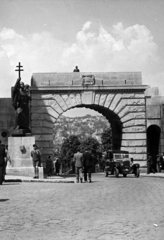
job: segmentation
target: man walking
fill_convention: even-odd
[[[33,160],[34,174],[35,174],[34,178],[39,178],[39,168],[41,165],[41,154],[36,144],[33,145],[33,150],[31,152],[32,162]]]
[[[75,166],[76,180],[77,184],[79,182],[79,178],[81,183],[82,183],[83,178],[82,174],[83,162],[83,155],[80,151],[79,147],[78,146],[77,153],[74,154],[73,161],[75,162]]]
[[[87,182],[87,174],[88,176],[89,181],[91,184],[91,175],[93,164],[93,159],[90,151],[86,150],[83,154],[83,158],[84,174],[84,181]]]
[[[5,146],[3,145],[1,139],[0,141],[0,184],[1,186],[3,182],[5,177],[5,156],[6,158]]]

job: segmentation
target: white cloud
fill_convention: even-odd
[[[82,30],[83,31],[84,31],[90,28],[91,24],[91,23],[92,22],[88,21],[83,25]]]
[[[15,53],[15,47],[11,44],[4,44],[6,45],[2,45],[1,47],[4,53],[5,51],[6,54],[9,58],[13,56]]]
[[[4,27],[0,33],[0,38],[3,40],[5,40],[17,38],[22,38],[24,37],[16,33],[13,29],[9,29]]]
[[[53,35],[48,32],[34,33],[27,36],[23,36],[15,32],[14,30],[5,28],[0,32],[0,67],[1,71],[0,75],[1,79],[1,84],[0,97],[10,97],[10,87],[15,83],[17,76],[17,72],[15,72],[16,65],[20,62],[24,65],[24,71],[22,74],[22,80],[26,83],[30,84],[30,79],[33,72],[55,72],[60,71],[67,72],[72,72],[74,66],[78,65],[81,71],[108,71],[142,71],[146,81],[150,79],[150,74],[154,69],[153,77],[156,78],[156,73],[160,62],[157,53],[157,45],[154,41],[150,31],[148,30],[146,26],[136,24],[136,25],[125,28],[121,22],[113,26],[111,32],[109,32],[101,25],[95,26],[89,21],[83,25],[81,30],[77,33],[75,42],[70,45],[66,42],[55,39]],[[6,83],[7,81],[8,91],[6,89]],[[159,72],[157,78],[159,82]]]
[[[96,33],[88,32],[87,31],[89,28],[90,30],[91,22],[87,21],[89,22],[87,22],[83,25],[82,30],[78,32],[76,38],[78,43],[80,44],[84,44],[88,41],[90,40],[93,41],[95,34]]]

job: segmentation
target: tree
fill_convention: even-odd
[[[104,152],[108,150],[112,149],[112,130],[109,126],[109,128],[105,128],[101,135],[102,147],[102,152]]]
[[[80,148],[81,152],[85,152],[87,150],[91,151],[91,152],[93,156],[95,161],[94,162],[95,164],[98,159],[99,155],[99,148],[100,144],[95,138],[89,137],[88,138],[82,141],[80,145]]]
[[[73,135],[69,136],[71,137],[66,138],[62,144],[61,149],[61,160],[65,162],[66,164],[66,162],[70,162],[73,157],[74,153],[77,152],[77,149],[80,144],[80,142],[77,136]]]

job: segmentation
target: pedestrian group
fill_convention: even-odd
[[[93,166],[93,157],[90,150],[89,149],[84,151],[84,153],[80,153],[80,149],[78,146],[77,152],[74,154],[73,159],[74,167],[75,165],[76,181],[77,183],[81,182],[91,182],[91,174]],[[4,180],[5,182],[6,169],[8,161],[11,165],[11,160],[8,154],[8,147],[3,144],[1,140],[0,141],[0,184],[1,186]],[[161,155],[157,155],[156,168],[156,170],[154,168],[153,159],[149,152],[148,154],[147,163],[147,174],[150,174],[151,172],[155,173],[157,169],[157,172],[164,170],[164,153]],[[32,149],[31,154],[34,170],[34,178],[39,178],[39,167],[41,167],[41,153],[36,144],[33,144],[33,151]],[[49,176],[51,176],[55,167],[56,173],[56,175],[59,175],[60,167],[60,163],[58,157],[56,160],[54,165],[53,162],[51,158],[51,156],[48,156],[46,163],[46,168],[48,177]],[[131,159],[131,164],[133,164],[133,159]]]
[[[83,176],[84,178],[84,182],[88,182],[88,180],[91,184],[91,175],[93,164],[93,158],[91,152],[92,151],[87,150],[83,153],[80,152],[80,148],[78,148],[77,151],[78,152],[74,154],[73,160],[75,164],[76,181],[78,184],[80,180],[81,184],[83,181]]]

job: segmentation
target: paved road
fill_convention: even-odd
[[[93,183],[82,183],[77,184],[71,183],[30,183],[26,182],[20,183],[12,183],[8,182],[0,187],[0,240],[42,240],[46,239],[51,240],[119,240],[164,240],[164,179],[160,178],[142,177],[138,178],[130,177],[125,178],[121,177],[118,178],[112,177],[105,178],[103,174],[93,174]]]

